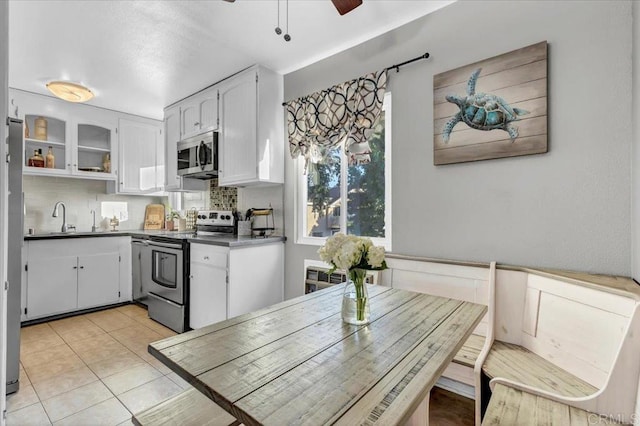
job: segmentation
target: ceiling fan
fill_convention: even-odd
[[[340,15],[344,15],[348,13],[362,4],[364,0],[331,0]],[[235,2],[235,0],[223,0],[229,2]]]

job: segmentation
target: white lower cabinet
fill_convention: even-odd
[[[191,258],[190,265],[190,290],[189,323],[191,328],[196,329],[227,319],[227,264],[229,249],[224,247],[211,246],[200,244],[192,244],[190,254]]]
[[[45,240],[33,240],[27,242],[26,283],[26,297],[23,301],[23,320],[30,320],[90,308],[114,304],[131,298],[131,291],[125,288],[131,286],[130,273],[130,237],[103,237],[101,238],[72,238]]]
[[[206,244],[190,243],[190,278],[189,313],[190,327],[196,329],[233,317],[257,310],[282,301],[284,293],[284,243],[278,243],[250,245],[231,248]]]
[[[118,252],[82,256],[78,257],[78,309],[118,303],[120,295],[119,270],[120,256]]]
[[[52,315],[71,311],[77,309],[77,256],[72,256],[59,257],[35,258],[29,263],[27,287],[27,306],[26,317],[30,319]]]

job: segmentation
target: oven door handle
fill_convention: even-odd
[[[152,241],[148,243],[149,246],[154,247],[159,247],[173,249],[178,250],[182,250],[182,246],[177,244],[164,243],[153,241]]]

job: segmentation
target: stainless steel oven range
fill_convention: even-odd
[[[188,241],[158,236],[152,236],[148,244],[151,260],[151,268],[147,272],[145,277],[148,294],[147,301],[149,317],[180,333],[188,330],[187,318],[188,268]]]
[[[237,233],[237,224],[235,215],[232,211],[214,210],[198,211],[196,222],[196,236],[232,236]]]

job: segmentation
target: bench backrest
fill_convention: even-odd
[[[489,268],[472,266],[450,264],[411,259],[389,255],[386,260],[389,268],[382,273],[380,284],[396,288],[419,292],[481,304],[488,305],[489,289]],[[485,336],[487,331],[487,314],[472,333]]]
[[[527,279],[527,287],[524,301],[522,327],[522,345],[528,349],[595,386],[599,388],[603,387],[612,368],[629,323],[634,312],[636,303],[633,299],[538,275],[529,273]]]

